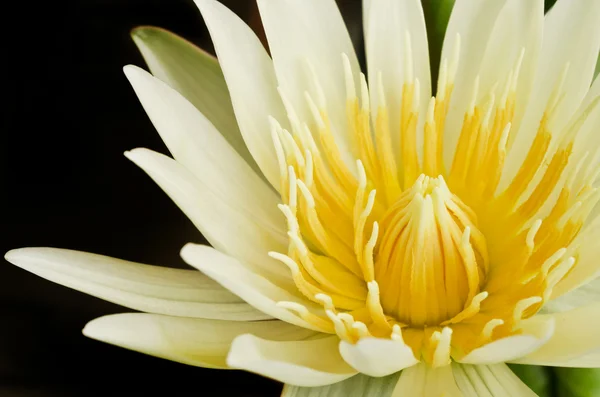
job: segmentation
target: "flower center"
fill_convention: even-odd
[[[282,203],[279,207],[288,222],[288,247],[268,254],[289,268],[292,280],[284,280],[287,290],[277,305],[290,311],[296,324],[339,336],[341,340],[354,345],[367,338],[383,338],[409,345],[416,358],[436,367],[475,354],[485,344],[525,332],[525,323],[552,297],[565,292],[564,277],[576,268],[580,232],[589,213],[600,200],[600,189],[593,188],[595,156],[587,153],[571,164],[575,133],[583,125],[594,102],[575,119],[564,135],[552,134],[553,116],[563,89],[558,81],[530,146],[518,168],[507,159],[511,149],[519,71],[524,52],[510,72],[487,92],[479,93],[479,78],[475,78],[473,94],[461,124],[446,131],[446,117],[451,99],[460,50],[458,37],[453,58],[443,60],[436,94],[423,113],[419,80],[413,77],[410,57],[400,100],[385,95],[384,74],[373,71],[377,77],[370,88],[363,73],[357,86],[348,58],[343,56],[346,85],[346,122],[339,121],[340,112],[329,112],[337,103],[327,101],[316,73],[308,74],[313,88],[305,93],[306,105],[295,105],[283,89],[279,91],[288,116],[288,128],[271,118],[271,133],[279,167]],[[450,145],[454,152],[450,159],[443,156],[450,137],[458,139]],[[509,168],[514,176],[501,180]],[[405,48],[411,49],[410,35]],[[334,123],[329,115],[339,117]]]
[[[421,175],[410,189],[406,190],[395,203],[388,209],[381,222],[382,233],[375,263],[375,279],[380,287],[381,304],[385,312],[403,323],[414,327],[433,326],[450,319],[463,311],[479,291],[487,273],[488,263],[485,239],[476,226],[476,216],[459,198],[451,193],[442,177],[433,178]]]

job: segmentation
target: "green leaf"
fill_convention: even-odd
[[[206,116],[234,149],[261,175],[258,167],[249,152],[240,133],[234,113],[231,100],[221,68],[216,58],[184,39],[171,32],[155,27],[143,26],[133,30],[131,34],[133,39],[153,74],[179,92],[201,112]]]
[[[432,75],[432,82],[437,82],[437,77],[440,61],[443,42],[446,30],[450,16],[455,0],[422,0],[427,29],[430,54],[430,59]]]
[[[554,372],[556,375],[557,390],[556,397],[595,397],[600,396],[600,369],[592,368],[581,369],[577,368],[553,368]]]
[[[525,365],[521,365],[509,364],[510,369],[540,397],[552,397],[552,372],[548,367]]]
[[[283,390],[281,397],[390,397],[399,377],[399,373],[380,378],[375,378],[360,374],[353,377],[342,382],[327,386],[313,388],[301,387],[286,385]]]

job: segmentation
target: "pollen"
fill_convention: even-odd
[[[516,95],[523,52],[511,71],[486,92],[479,92],[479,78],[474,75],[474,90],[449,161],[446,157],[446,116],[452,100],[456,72],[460,65],[460,36],[450,59],[443,59],[436,96],[429,99],[423,112],[420,81],[413,76],[411,37],[406,33],[405,75],[399,107],[388,108],[383,76],[375,70],[374,86],[369,87],[365,75],[355,76],[347,57],[342,54],[346,84],[345,122],[343,130],[330,121],[330,109],[340,107],[325,100],[317,73],[310,63],[307,67],[306,112],[299,113],[283,90],[279,90],[289,120],[271,120],[271,134],[280,169],[281,212],[288,224],[288,251],[269,254],[288,268],[298,293],[322,308],[290,301],[277,303],[320,331],[337,335],[351,344],[366,338],[385,338],[409,345],[417,359],[436,367],[461,358],[477,348],[501,338],[521,333],[523,321],[537,313],[566,275],[577,266],[579,232],[600,195],[592,185],[596,173],[591,166],[600,153],[573,154],[574,138],[590,111],[583,111],[562,131],[554,131],[553,116],[560,104],[562,85],[558,80],[526,155],[514,175],[506,176],[507,160],[514,139]],[[398,121],[397,130],[390,129],[390,117]]]

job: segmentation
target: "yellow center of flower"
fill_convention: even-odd
[[[381,220],[381,236],[375,260],[375,278],[381,289],[381,304],[385,312],[393,316],[403,323],[415,326],[437,325],[458,315],[479,291],[487,272],[488,263],[485,239],[476,226],[476,216],[459,198],[450,192],[441,176],[435,179],[421,175],[412,187],[401,194],[397,202],[391,206]]]
[[[576,264],[578,233],[600,194],[590,184],[595,178],[592,157],[584,154],[576,161],[569,162],[573,149],[573,138],[587,116],[582,112],[560,133],[552,132],[552,116],[560,103],[562,82],[558,81],[527,153],[509,182],[501,183],[513,139],[511,135],[521,58],[507,76],[486,93],[479,93],[477,83],[457,138],[451,161],[444,160],[446,116],[453,90],[460,49],[458,43],[452,59],[443,60],[438,85],[438,95],[430,99],[426,114],[419,115],[419,83],[407,66],[399,108],[388,109],[380,73],[374,90],[378,95],[377,109],[371,109],[369,88],[362,74],[358,93],[348,58],[343,57],[346,76],[346,122],[342,130],[330,122],[328,107],[318,77],[311,66],[307,77],[311,83],[305,99],[309,117],[297,110],[284,91],[280,92],[290,120],[271,120],[271,132],[280,167],[282,203],[280,207],[288,222],[289,251],[269,254],[289,267],[296,289],[312,303],[282,302],[278,304],[296,314],[306,327],[337,335],[350,344],[372,336],[406,342],[417,358],[435,366],[445,365],[494,340],[521,333],[523,321],[535,314]],[[390,115],[398,122],[399,130],[391,131]],[[410,56],[410,36],[405,44]]]

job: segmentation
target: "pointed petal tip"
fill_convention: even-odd
[[[118,342],[130,328],[132,333],[135,328],[133,327],[134,321],[139,322],[146,318],[138,313],[119,313],[98,317],[88,322],[81,331],[83,335],[91,339],[111,343],[118,344]],[[128,323],[132,325],[132,328],[128,327]]]
[[[198,250],[204,250],[207,248],[212,248],[206,245],[193,243],[192,242],[188,242],[182,247],[180,251],[180,255],[185,261],[189,263],[187,259],[185,258],[190,258],[198,253]]]
[[[6,252],[4,256],[5,260],[9,262],[14,265],[15,264],[14,261],[18,260],[18,258],[23,249],[23,248],[19,249],[12,249]]]
[[[229,367],[234,368],[243,368],[247,360],[243,359],[248,355],[242,354],[238,354],[242,351],[247,351],[248,348],[254,346],[254,341],[255,337],[250,334],[243,334],[238,336],[233,340],[226,358],[226,362]]]
[[[168,31],[162,28],[156,26],[148,25],[142,25],[134,28],[130,30],[130,35],[137,45],[139,45],[138,41],[142,42],[153,37],[156,33],[169,33]]]
[[[134,148],[123,152],[124,156],[130,160],[131,161],[137,164],[137,162],[141,157],[153,154],[160,154],[157,152],[155,152],[149,149],[141,147],[137,147],[139,148]]]
[[[12,249],[6,252],[4,258],[10,263],[14,265],[19,267],[23,267],[21,261],[29,259],[33,255],[37,255],[44,254],[44,251],[59,250],[55,248],[41,247],[24,247],[20,248]]]
[[[122,70],[132,85],[134,85],[134,81],[142,78],[153,77],[151,74],[142,68],[136,65],[129,64],[124,66],[123,66]]]
[[[102,328],[101,321],[98,321],[103,318],[105,317],[100,317],[95,319],[94,319],[85,324],[84,328],[81,331],[83,335],[91,339],[100,340],[97,336],[99,332],[97,331]]]

